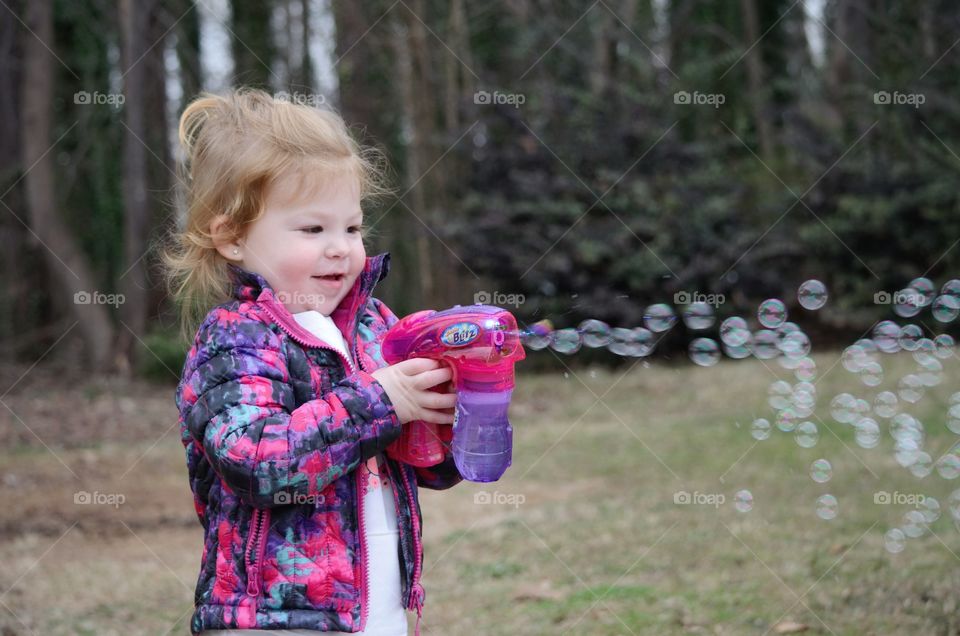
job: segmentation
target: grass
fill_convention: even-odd
[[[791,435],[774,430],[769,440],[755,441],[749,427],[755,416],[773,417],[765,398],[768,384],[791,374],[772,361],[724,361],[712,368],[639,364],[626,373],[588,370],[546,375],[521,374],[511,410],[515,434],[514,465],[494,484],[465,483],[445,492],[423,491],[426,602],[421,629],[426,634],[766,634],[781,621],[795,621],[820,634],[956,634],[960,541],[946,502],[960,482],[943,480],[936,471],[921,480],[894,462],[889,434],[871,451],[857,447],[850,428],[829,418],[829,398],[843,390],[867,398],[891,386],[915,365],[909,355],[884,356],[886,380],[870,390],[838,365],[835,353],[816,356],[820,438],[815,448],[800,448]],[[56,452],[80,476],[78,483],[52,455],[20,452],[0,456],[0,476],[16,473],[19,483],[39,484],[19,493],[4,491],[2,561],[0,628],[10,633],[186,633],[201,545],[176,430],[154,441]],[[938,498],[944,511],[926,536],[909,540],[899,555],[885,551],[883,532],[898,525],[908,506],[874,504],[877,491],[924,494]],[[936,458],[957,438],[944,427],[948,396],[960,388],[960,363],[945,359],[944,381],[908,410],[926,426],[925,448]],[[67,499],[81,482],[86,490],[118,488],[131,495],[119,511],[79,511]],[[823,492],[837,496],[840,514],[828,522],[816,516],[814,501]],[[808,477],[809,464],[820,456],[831,460],[834,476],[824,485]],[[721,505],[679,505],[673,498],[680,491],[724,499]],[[749,488],[755,500],[749,513],[733,509],[734,493]],[[498,494],[500,503],[474,503],[480,493]],[[115,479],[135,461],[137,466],[122,480]],[[168,389],[156,398],[169,401]],[[57,539],[76,520],[79,525]]]

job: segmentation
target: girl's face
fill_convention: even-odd
[[[291,172],[283,175],[266,189],[264,214],[249,227],[245,238],[238,242],[240,263],[244,268],[259,274],[269,281],[277,297],[291,313],[314,309],[324,315],[330,315],[349,291],[365,265],[366,255],[361,233],[363,216],[360,201],[358,180],[349,174],[321,180],[310,174]]]

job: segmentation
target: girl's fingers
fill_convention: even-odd
[[[416,376],[415,382],[415,386],[420,389],[426,389],[452,381],[452,369],[446,366],[445,367],[424,372]]]
[[[423,409],[420,415],[415,419],[438,424],[452,424],[455,417],[453,413],[440,410],[427,409]]]
[[[431,391],[426,391],[421,403],[424,407],[434,409],[449,409],[455,407],[457,398],[456,394],[450,393],[439,393]]]

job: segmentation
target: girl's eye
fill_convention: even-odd
[[[355,233],[362,233],[364,229],[363,226],[353,226],[348,230]]]
[[[302,228],[302,231],[309,233],[317,233],[322,232],[323,228],[320,226],[309,226],[311,227]]]

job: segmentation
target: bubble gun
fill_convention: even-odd
[[[382,342],[382,355],[389,365],[414,357],[430,358],[447,363],[452,369],[457,398],[452,437],[441,434],[440,425],[421,421],[413,421],[406,424],[400,437],[388,447],[387,452],[392,458],[416,466],[426,467],[440,463],[444,459],[445,442],[449,442],[458,471],[465,479],[476,482],[491,482],[500,478],[512,462],[512,430],[507,414],[514,386],[514,363],[525,358],[516,321],[510,312],[495,306],[477,304],[464,307],[458,306],[443,311],[425,310],[404,317],[389,330]]]

